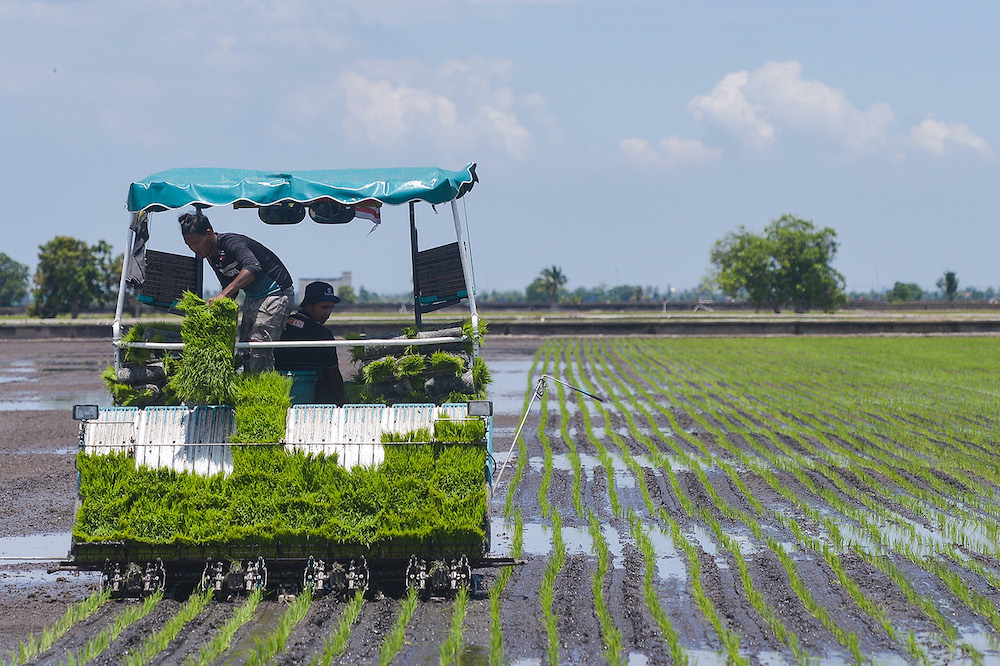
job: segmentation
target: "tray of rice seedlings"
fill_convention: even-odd
[[[211,476],[140,466],[129,454],[79,454],[80,504],[73,532],[75,554],[90,561],[229,558],[238,560],[259,556],[289,558],[384,558],[480,556],[484,545],[488,494],[485,473],[487,458],[482,421],[470,421],[401,436],[387,434],[384,459],[377,467],[357,466],[346,470],[334,456],[310,455],[278,445],[233,446],[233,472]]]
[[[370,346],[353,348],[350,355],[357,371],[345,384],[350,402],[364,404],[427,403],[442,404],[484,399],[492,378],[484,361],[472,353],[472,321],[466,321],[463,326],[430,331],[418,332],[410,326],[397,339],[465,336],[465,342],[406,346]],[[485,339],[488,325],[480,320],[479,327],[480,345]]]
[[[356,406],[290,409],[291,380],[277,372],[239,373],[234,365],[236,311],[232,302],[221,299],[209,305],[189,293],[179,303],[186,314],[180,331],[185,347],[165,385],[182,405],[110,410],[109,422],[86,423],[78,456],[79,502],[73,533],[74,563],[92,568],[114,564],[162,562],[167,574],[201,574],[207,561],[254,561],[260,557],[288,564],[300,579],[305,561],[337,562],[363,557],[374,566],[386,561],[397,569],[413,558],[482,558],[489,545],[487,462],[491,460],[487,418],[464,416],[464,405],[404,405],[399,407]],[[419,380],[427,372],[450,378],[489,372],[459,354],[439,350],[425,354],[412,351],[371,360],[363,370],[372,385]],[[321,414],[345,442],[315,443],[325,436],[302,434],[301,415]],[[423,427],[388,427],[416,414]],[[379,451],[369,462],[361,462],[358,449]],[[98,437],[103,425],[118,440]],[[115,579],[118,570],[105,570],[106,579]],[[293,443],[288,428],[300,428]],[[370,419],[358,426],[352,419]]]
[[[124,347],[122,368],[109,367],[102,373],[102,377],[115,405],[143,407],[149,405],[179,405],[179,399],[168,383],[180,367],[178,355],[167,352],[150,350],[145,348]],[[178,342],[182,341],[180,325],[160,322],[154,326],[136,322],[121,339],[126,343],[141,342]]]

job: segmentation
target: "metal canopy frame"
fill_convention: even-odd
[[[116,370],[121,368],[121,351],[127,347],[167,350],[184,348],[182,343],[122,342],[122,325],[127,279],[134,262],[139,260],[132,255],[136,248],[137,232],[143,211],[133,209],[131,213],[114,321],[112,325],[113,341],[116,350],[114,364]],[[451,205],[457,242],[463,270],[472,329],[473,358],[479,355],[479,318],[476,303],[469,247],[462,230],[456,199],[464,195],[477,180],[474,162],[466,168],[472,179],[456,189],[448,201]],[[432,345],[464,341],[464,336],[447,337],[394,339],[367,338],[356,340],[293,342],[236,342],[236,349],[293,347],[298,348],[328,347],[407,346]],[[382,202],[388,205],[407,202],[410,210],[411,238],[415,248],[416,232],[414,216],[414,202],[429,200],[423,196],[415,195],[404,201]],[[154,208],[147,206],[146,210],[168,211],[194,204],[186,200],[182,205],[171,207],[162,206]],[[257,209],[258,205],[246,205],[244,197],[235,207]],[[419,330],[421,324],[420,311],[415,308],[415,322]],[[314,200],[329,199],[329,194],[324,194]],[[303,204],[307,205],[312,202],[306,199]],[[414,283],[414,292],[418,286]]]

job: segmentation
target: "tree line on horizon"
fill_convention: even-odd
[[[725,300],[750,303],[756,310],[791,308],[798,312],[813,310],[833,311],[853,300],[885,300],[891,302],[927,300],[990,300],[1000,296],[992,287],[982,290],[967,288],[960,292],[957,272],[947,269],[937,282],[938,292],[927,292],[916,283],[897,281],[890,289],[846,293],[843,276],[831,266],[839,246],[834,228],[817,228],[813,222],[786,214],[768,224],[761,235],[741,226],[715,242],[710,253],[710,273],[696,288],[659,290],[656,286],[627,285],[566,288],[569,278],[558,265],[544,267],[524,290],[494,291],[476,295],[482,303],[562,303],[591,304],[637,302]],[[29,315],[46,318],[68,313],[75,318],[79,313],[92,308],[103,309],[116,302],[124,255],[114,255],[110,244],[102,240],[95,245],[67,236],[58,236],[39,247],[38,263],[29,280],[29,268],[0,251],[0,307],[25,306]],[[382,296],[361,286],[356,290],[345,284],[338,293],[344,303],[406,303],[412,300],[412,292]]]

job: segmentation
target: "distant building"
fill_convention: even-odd
[[[348,271],[344,271],[339,277],[317,277],[299,278],[296,290],[296,304],[300,301],[307,285],[312,282],[319,281],[331,284],[334,288],[335,293],[339,295],[340,291],[343,286],[352,286],[352,273]]]

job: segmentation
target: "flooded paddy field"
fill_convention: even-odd
[[[493,552],[517,558],[517,566],[476,570],[477,588],[454,599],[420,601],[391,588],[365,598],[277,600],[274,594],[219,602],[197,598],[108,601],[94,596],[98,575],[48,570],[66,554],[76,498],[74,403],[108,404],[98,374],[111,360],[107,341],[3,342],[0,367],[0,579],[0,659],[18,662],[18,650],[67,617],[60,635],[30,657],[40,663],[401,663],[820,664],[1000,663],[1000,465],[996,464],[1000,416],[1000,337],[679,339],[628,337],[539,338],[492,336],[483,351],[493,375],[494,447],[498,468],[514,448],[491,503]],[[542,374],[552,376],[535,397],[517,442],[511,442]]]

